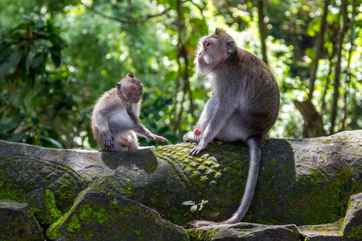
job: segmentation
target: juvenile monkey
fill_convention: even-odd
[[[123,151],[125,148],[129,151],[133,151],[137,150],[139,146],[137,136],[139,135],[149,139],[161,142],[167,142],[167,139],[153,133],[143,126],[139,119],[141,100],[143,92],[143,84],[130,73],[117,83],[116,87],[104,93],[98,100],[92,112],[91,124],[93,135],[99,147],[104,151]]]
[[[258,176],[261,158],[260,143],[276,120],[279,109],[279,90],[276,82],[270,70],[262,61],[252,54],[237,47],[233,38],[221,29],[216,29],[214,33],[200,39],[197,54],[195,61],[198,74],[204,75],[211,83],[213,94],[206,104],[193,132],[185,133],[184,141],[194,141],[198,144],[191,150],[190,155],[196,155],[205,148],[214,139],[225,141],[233,141],[240,140],[245,141],[249,148],[250,161],[248,175],[243,197],[236,212],[221,224],[230,224],[240,222],[247,212],[253,198]],[[192,224],[197,227],[216,224],[208,221],[196,221]]]

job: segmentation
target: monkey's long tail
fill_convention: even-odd
[[[259,139],[255,137],[251,137],[247,140],[247,144],[249,148],[249,154],[250,158],[249,169],[246,183],[243,196],[241,200],[240,204],[237,210],[230,219],[224,222],[226,223],[233,223],[240,222],[244,217],[248,210],[253,199],[259,173],[260,166],[261,160],[261,152]]]

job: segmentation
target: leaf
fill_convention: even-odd
[[[56,47],[52,47],[51,49],[50,47],[50,52],[51,58],[55,66],[55,67],[59,67],[61,64],[61,49]]]
[[[41,136],[40,139],[43,140],[41,141],[46,143],[43,143],[48,145],[45,145],[49,147],[64,148],[64,147],[61,143],[54,139],[50,137]]]
[[[41,66],[45,64],[45,54],[43,53],[37,53],[32,62],[30,67],[35,70],[36,69]]]
[[[26,69],[26,72],[29,73],[29,70],[31,66],[33,60],[36,54],[36,51],[34,47],[32,48],[31,48],[27,56],[25,65]]]
[[[6,76],[13,73],[16,69],[17,66],[21,59],[22,55],[20,51],[14,50],[14,52],[10,55],[8,59],[3,62],[4,63],[0,65],[0,79],[2,79]]]

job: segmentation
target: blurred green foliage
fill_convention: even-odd
[[[100,95],[106,90],[112,88],[117,81],[128,72],[133,72],[144,82],[145,88],[141,117],[146,126],[152,130],[167,137],[174,143],[181,140],[182,133],[192,128],[208,95],[205,82],[196,77],[194,73],[193,59],[198,39],[216,27],[224,28],[233,35],[239,46],[261,56],[258,28],[257,3],[251,0],[238,1],[230,0],[156,0],[152,1],[130,0],[57,0],[0,0],[0,139],[57,147],[95,147],[89,125],[92,106]],[[308,93],[311,63],[316,53],[315,45],[320,29],[323,0],[264,0],[268,62],[278,81],[282,94],[282,106],[278,122],[271,132],[271,136],[302,137],[303,118],[293,104],[294,100],[303,100]],[[335,131],[362,128],[362,0],[348,0],[348,19],[342,52],[340,96],[337,102],[338,112]],[[313,103],[321,116],[325,130],[329,128],[333,94],[333,81],[335,72],[337,39],[341,30],[341,0],[331,1],[328,7],[327,28],[315,84]]]

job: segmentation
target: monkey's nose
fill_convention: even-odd
[[[208,40],[204,40],[203,43],[204,48],[208,48],[211,44]]]

